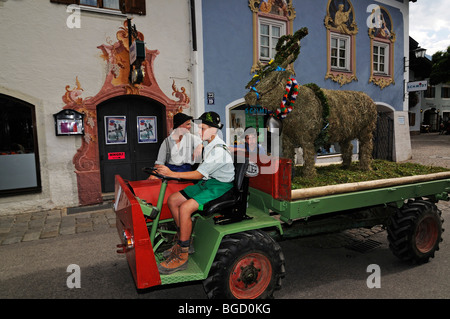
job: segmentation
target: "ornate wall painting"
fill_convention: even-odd
[[[62,98],[64,103],[68,104],[72,104],[74,103],[80,105],[83,103],[83,99],[80,97],[84,91],[78,79],[78,77],[76,77],[76,85],[75,87],[71,89],[69,84],[66,87],[66,92]]]
[[[250,73],[256,72],[262,65],[259,59],[259,33],[258,20],[260,17],[286,22],[286,34],[293,34],[293,21],[296,17],[296,13],[291,0],[249,0],[248,3],[249,7],[252,12],[253,40],[253,62]]]
[[[355,35],[358,33],[358,29],[357,25],[355,21],[355,14],[353,6],[350,1],[346,0],[329,0],[327,7],[327,14],[325,18],[325,25],[327,29],[334,29],[339,32],[345,34],[351,35]]]
[[[63,109],[73,109],[85,115],[86,121],[85,134],[82,140],[82,144],[73,158],[77,179],[79,203],[83,205],[102,203],[101,179],[99,155],[97,117],[97,105],[107,100],[118,96],[129,95],[138,95],[150,98],[165,106],[166,124],[167,133],[173,128],[173,115],[189,107],[189,97],[183,87],[179,90],[173,81],[172,94],[177,100],[170,99],[160,88],[153,73],[154,61],[159,54],[159,50],[150,50],[146,48],[146,57],[144,62],[145,76],[141,85],[131,85],[128,80],[129,68],[129,56],[127,19],[117,33],[115,42],[108,38],[105,43],[97,47],[101,52],[101,56],[105,62],[106,71],[106,77],[102,87],[95,96],[83,98],[82,75],[77,75],[74,88],[68,85],[62,99],[64,104]],[[144,42],[144,35],[138,31],[138,39]]]
[[[324,20],[324,24],[327,30],[327,72],[324,79],[330,79],[338,83],[342,86],[353,81],[357,81],[356,72],[356,34],[358,33],[358,29],[355,18],[355,11],[352,4],[349,0],[329,0],[327,6],[327,12]],[[332,62],[332,42],[334,38],[340,38],[347,43],[345,66],[334,66]]]
[[[371,56],[370,74],[369,83],[372,83],[378,86],[382,89],[390,85],[395,85],[394,74],[394,44],[396,40],[396,35],[394,31],[393,22],[392,18],[388,10],[382,6],[374,5],[372,11],[369,22],[368,34],[370,38]],[[374,63],[377,63],[374,50],[380,46],[386,48],[385,57],[388,68],[382,72],[377,72],[374,68]]]
[[[288,1],[284,0],[261,0],[259,6],[259,10],[264,13],[268,13],[281,16],[287,16],[289,11],[288,6]],[[291,2],[290,5],[292,5]]]

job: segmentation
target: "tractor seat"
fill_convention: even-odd
[[[205,217],[209,217],[219,212],[220,216],[215,216],[215,222],[224,224],[231,222],[235,222],[243,219],[247,219],[246,213],[248,189],[248,177],[245,176],[249,162],[247,157],[241,157],[235,156],[234,166],[235,170],[235,176],[232,188],[220,197],[205,204],[203,210],[196,212]]]

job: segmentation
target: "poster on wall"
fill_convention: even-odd
[[[231,142],[235,145],[245,144],[244,136],[245,138],[244,134],[246,126],[246,111],[244,110],[234,110],[230,112],[231,118],[231,134],[232,138]]]
[[[138,142],[141,143],[157,143],[157,121],[156,116],[139,116],[137,117],[138,129]]]
[[[106,143],[107,145],[116,144],[127,144],[126,127],[126,116],[105,116]]]
[[[58,119],[57,119],[56,125],[57,129],[57,135],[82,135],[83,133],[83,121],[81,120]]]

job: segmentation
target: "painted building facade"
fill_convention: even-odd
[[[264,112],[244,104],[245,87],[259,63],[269,63],[277,37],[307,26],[309,35],[301,41],[301,53],[294,65],[298,84],[313,83],[328,89],[365,91],[376,102],[379,111],[386,113],[393,123],[393,161],[407,160],[411,155],[408,122],[408,102],[404,83],[408,78],[408,69],[404,70],[403,59],[408,53],[408,0],[402,0],[273,0],[219,0],[73,1],[69,0],[17,1],[0,1],[1,41],[8,44],[0,47],[0,107],[9,120],[1,122],[6,142],[2,144],[2,175],[7,176],[0,188],[0,214],[101,203],[105,194],[113,192],[113,175],[117,173],[131,179],[145,178],[139,173],[141,167],[154,161],[160,143],[172,128],[172,116],[179,111],[197,117],[205,111],[216,111],[226,126],[222,132],[227,143],[240,142],[239,128],[264,125]],[[145,58],[137,66],[142,77],[140,84],[130,84],[130,54],[128,18],[132,18],[132,38],[145,42]],[[76,134],[80,128],[68,119],[57,122],[56,114],[69,116],[71,111],[83,114],[84,134]],[[12,138],[17,130],[27,132],[22,138]],[[13,122],[14,129],[4,129]]]
[[[410,109],[411,113],[414,112],[416,120],[411,127],[411,133],[413,134],[433,132],[447,132],[447,128],[450,122],[450,85],[441,83],[436,85],[429,85],[429,78],[423,79],[428,82],[427,90],[416,92],[417,96],[417,104]]]
[[[93,1],[78,2],[74,1],[10,1],[0,1],[1,41],[6,44],[0,47],[0,106],[2,110],[2,137],[0,214],[102,203],[104,193],[114,192],[113,180],[114,170],[131,178],[143,178],[138,166],[154,161],[159,144],[171,128],[173,114],[181,110],[189,112],[191,100],[186,92],[192,92],[191,68],[190,1],[103,1],[103,9],[88,5]],[[130,66],[127,18],[132,18],[132,25],[136,27],[135,37],[145,42],[145,58],[141,65],[145,75],[141,84],[131,86],[128,79]],[[69,119],[61,122],[57,129],[54,115],[66,110],[84,114],[84,135],[78,135],[82,128],[73,124]],[[153,139],[146,138],[141,128],[153,123],[155,135]],[[114,122],[118,124],[117,139],[111,135]],[[108,167],[112,161],[115,168]]]
[[[393,141],[392,160],[399,161],[409,159],[411,155],[408,121],[407,97],[405,93],[405,83],[408,79],[408,70],[404,68],[404,57],[408,55],[408,17],[409,1],[400,1],[302,0],[284,1],[220,1],[203,1],[203,46],[205,70],[204,74],[206,110],[216,111],[227,120],[228,126],[232,128],[237,117],[240,126],[245,127],[254,125],[255,120],[249,116],[253,110],[244,105],[243,97],[246,92],[245,86],[250,79],[259,58],[268,63],[270,58],[264,50],[272,50],[278,34],[292,33],[303,27],[308,27],[309,35],[302,40],[300,54],[294,65],[298,84],[314,83],[323,88],[341,90],[353,90],[366,92],[376,103],[379,111],[387,114],[392,121],[393,129]],[[231,144],[235,139],[231,130],[226,132],[227,141]],[[214,104],[208,102],[207,95],[214,96]],[[245,119],[253,124],[243,124],[241,119]],[[240,115],[233,110],[240,110]]]

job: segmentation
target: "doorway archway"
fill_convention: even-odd
[[[140,180],[149,176],[142,172],[142,168],[152,166],[156,160],[160,144],[165,136],[165,107],[156,101],[142,96],[129,95],[116,97],[101,103],[97,106],[98,141],[102,193],[114,192],[115,175],[119,174],[122,178],[129,180]]]
[[[102,178],[99,148],[99,131],[104,129],[104,123],[100,128],[97,110],[98,105],[102,109],[104,105],[111,105],[112,101],[117,101],[116,98],[126,101],[139,101],[140,104],[151,101],[152,108],[161,119],[160,138],[164,139],[173,127],[173,115],[189,107],[189,98],[182,86],[179,92],[174,82],[172,86],[172,95],[179,100],[172,100],[160,89],[154,74],[154,61],[159,54],[158,50],[145,49],[145,59],[142,63],[145,69],[143,82],[139,85],[131,85],[128,81],[129,68],[121,68],[117,61],[128,59],[128,38],[125,42],[122,37],[117,36],[118,41],[112,44],[98,46],[104,53],[103,58],[108,66],[108,71],[103,85],[99,92],[93,97],[84,99],[80,97],[83,91],[81,81],[77,78],[77,87],[72,90],[66,89],[66,94],[62,97],[65,104],[64,109],[72,109],[85,114],[85,132],[81,146],[77,151],[73,158],[77,180],[79,204],[84,205],[103,203]],[[124,27],[118,33],[127,32],[125,22]],[[140,33],[140,39],[144,39]]]

